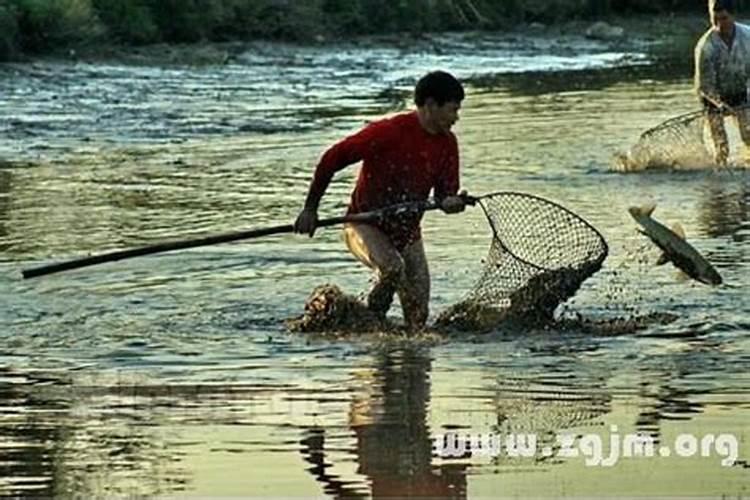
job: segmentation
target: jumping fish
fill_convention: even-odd
[[[669,262],[693,279],[709,285],[722,285],[722,278],[712,265],[692,246],[686,242],[684,232],[678,224],[673,231],[651,217],[655,207],[655,203],[641,207],[629,207],[629,212],[634,219],[641,227],[640,232],[646,236],[658,247],[662,250],[663,254],[657,263],[659,265]]]

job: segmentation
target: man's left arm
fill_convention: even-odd
[[[455,137],[451,132],[450,137],[450,143],[444,156],[444,162],[442,173],[434,190],[435,198],[440,204],[442,210],[447,213],[457,213],[462,212],[465,208],[465,198],[459,194],[460,183],[459,174],[459,154],[457,142]]]

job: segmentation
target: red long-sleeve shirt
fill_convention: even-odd
[[[321,198],[335,173],[349,165],[363,161],[349,207],[349,213],[364,212],[407,201],[425,201],[433,188],[436,199],[456,194],[459,188],[459,159],[457,142],[454,134],[429,134],[421,125],[416,112],[408,112],[374,122],[355,134],[334,145],[324,153],[316,169],[310,191],[314,201]],[[387,221],[377,224],[391,239],[395,246],[400,250],[421,237],[420,224],[422,213]]]

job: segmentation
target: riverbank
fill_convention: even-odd
[[[361,35],[480,30],[506,30],[520,24],[539,23],[558,25],[577,20],[594,21],[611,16],[646,15],[663,19],[670,12],[705,13],[701,6],[679,7],[671,0],[660,0],[623,2],[594,0],[556,0],[519,2],[503,0],[407,0],[396,2],[377,0],[312,0],[301,2],[270,0],[206,0],[200,1],[140,0],[5,0],[0,5],[0,59],[27,54],[46,54],[61,49],[77,49],[84,46],[117,44],[136,46],[156,43],[217,42],[244,40],[288,41],[309,43],[322,38],[347,38]]]
[[[360,47],[388,45],[398,49],[449,52],[452,47],[442,41],[445,35],[458,33],[468,41],[486,36],[507,38],[510,42],[521,37],[536,36],[549,38],[579,36],[627,51],[647,49],[656,59],[692,59],[692,46],[708,24],[703,12],[623,15],[610,13],[600,18],[590,12],[583,12],[573,15],[560,10],[554,17],[524,12],[507,13],[506,17],[483,17],[483,22],[436,22],[424,24],[424,20],[408,27],[395,24],[356,30],[351,27],[325,28],[329,24],[336,24],[335,17],[315,26],[272,33],[228,31],[219,37],[199,30],[195,36],[186,33],[136,37],[132,34],[127,36],[107,27],[99,14],[83,0],[67,0],[72,4],[81,4],[75,12],[69,6],[57,13],[60,18],[54,21],[49,13],[23,17],[15,10],[17,18],[9,15],[13,8],[0,6],[0,60],[24,62],[42,59],[69,59],[93,62],[108,61],[142,65],[205,65],[226,64],[249,48],[281,43],[295,47]],[[149,22],[141,21],[143,33],[149,33]],[[107,2],[96,0],[93,5]],[[66,2],[55,0],[52,4]]]
[[[578,20],[549,25],[538,22],[518,25],[502,30],[469,30],[439,33],[407,33],[368,35],[349,37],[321,35],[306,42],[276,42],[260,40],[248,41],[185,43],[162,43],[139,46],[107,45],[94,47],[90,46],[52,53],[50,57],[71,58],[93,62],[108,60],[127,64],[164,65],[219,65],[233,62],[239,54],[252,50],[263,52],[282,45],[292,51],[297,47],[356,49],[385,46],[403,51],[448,54],[455,50],[455,40],[460,39],[466,44],[479,43],[488,38],[505,40],[523,50],[529,39],[536,38],[553,40],[580,37],[581,42],[601,45],[609,50],[648,53],[649,59],[691,65],[693,45],[708,26],[706,19],[698,14],[669,15],[666,19],[652,16],[613,16],[604,21],[595,22]]]

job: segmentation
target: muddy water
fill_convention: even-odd
[[[667,118],[695,109],[687,79],[653,69],[542,73],[528,71],[616,65],[634,57],[576,40],[484,41],[470,51],[455,39],[456,59],[431,51],[405,52],[390,48],[332,50],[263,46],[235,55],[226,66],[197,68],[47,63],[0,66],[0,305],[0,494],[313,496],[317,495],[594,496],[603,491],[619,495],[745,495],[748,487],[749,333],[750,181],[745,172],[655,172],[623,175],[610,170],[612,154],[630,146],[641,132]],[[464,186],[473,192],[522,190],[554,199],[588,219],[608,238],[611,256],[566,309],[596,319],[634,314],[673,313],[680,319],[630,336],[600,337],[580,333],[499,331],[489,336],[429,345],[420,342],[311,340],[283,334],[279,321],[300,313],[308,292],[328,280],[355,294],[368,288],[368,275],[345,254],[338,230],[323,230],[313,239],[285,236],[128,261],[22,282],[21,268],[67,257],[155,242],[173,235],[185,236],[289,222],[301,205],[313,164],[326,144],[383,113],[401,109],[415,76],[438,64],[474,77],[458,128],[462,152]],[[424,226],[433,279],[433,316],[461,298],[470,287],[490,240],[480,212],[455,216],[428,214]],[[690,241],[714,263],[727,284],[715,289],[684,280],[670,266],[652,267],[658,255],[636,231],[627,207],[656,200],[659,220],[682,222]],[[448,432],[509,435],[532,432],[547,449],[531,457],[442,457],[433,451],[433,440]],[[561,456],[557,435],[600,436],[605,459],[618,436],[641,431],[672,452],[670,457],[624,458],[603,467],[589,436],[578,457]],[[688,433],[699,439],[726,434],[736,437],[738,452],[732,466],[721,466],[732,446],[709,446],[704,454],[676,453],[677,436]],[[327,215],[341,213],[353,180],[353,168],[335,179],[321,210]]]

